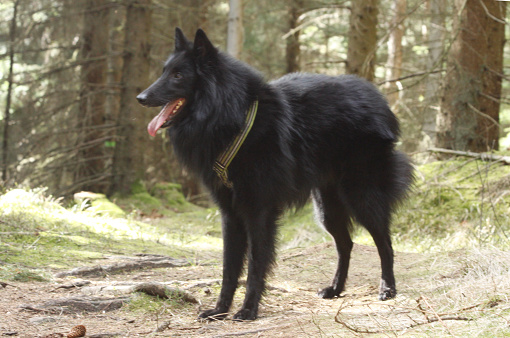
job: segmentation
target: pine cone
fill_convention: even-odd
[[[74,326],[67,335],[67,338],[71,338],[84,337],[86,333],[86,329],[85,326],[81,325],[76,325],[78,326]]]

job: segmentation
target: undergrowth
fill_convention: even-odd
[[[510,335],[508,320],[510,313],[510,254],[504,250],[510,248],[510,167],[499,163],[459,158],[446,161],[434,162],[417,167],[415,187],[394,217],[392,231],[395,250],[403,252],[430,252],[418,261],[411,260],[397,270],[402,292],[395,301],[381,303],[346,297],[337,317],[337,323],[350,325],[356,336],[372,332],[384,335],[400,335],[410,331],[415,336],[475,336],[486,337]],[[50,196],[42,189],[27,190],[14,189],[0,196],[0,280],[21,282],[50,281],[52,270],[93,264],[108,255],[147,253],[189,258],[199,256],[204,263],[204,257],[219,261],[221,249],[221,218],[218,210],[192,206],[181,196],[177,185],[159,185],[148,190],[142,186],[134,195],[126,197],[116,196],[112,201],[124,209],[125,214],[108,215],[108,207],[84,203],[64,207],[63,201]],[[331,241],[329,235],[314,223],[312,204],[307,204],[303,209],[286,213],[282,219],[279,235],[281,250],[304,247]],[[158,320],[183,305],[176,299],[162,300],[139,293],[128,305],[130,310]],[[353,238],[357,244],[374,244],[367,232],[357,226]],[[413,280],[415,287],[406,285],[406,280]],[[417,287],[416,279],[423,280]]]
[[[495,162],[489,162],[461,158],[434,162],[416,167],[416,180],[413,188],[394,216],[391,228],[395,250],[411,252],[423,252],[453,250],[465,247],[497,247],[504,250],[510,247],[510,166]],[[316,225],[313,218],[313,208],[309,203],[305,208],[296,212],[292,211],[286,214],[281,223],[280,236],[283,248],[303,246],[331,241],[331,237]],[[375,245],[367,231],[357,225],[352,238],[359,244]]]
[[[66,208],[62,205],[62,201],[47,195],[43,189],[28,190],[14,189],[0,196],[0,264],[26,265],[35,268],[65,268],[93,261],[113,253],[157,253],[176,257],[193,256],[198,252],[221,251],[221,235],[220,216],[217,209],[207,209],[191,205],[183,198],[177,185],[169,184],[160,184],[148,190],[141,185],[135,194],[126,198],[116,197],[113,201],[124,207],[127,217],[111,217],[82,203]],[[510,219],[510,166],[477,160],[455,159],[430,163],[417,167],[415,187],[394,218],[392,231],[395,250],[419,252],[453,250],[464,247],[496,247],[504,249],[509,247]],[[279,235],[281,250],[332,241],[329,235],[314,223],[312,206],[308,204],[301,210],[288,212],[282,219]],[[364,229],[357,228],[353,240],[360,244],[373,244],[372,240]]]
[[[205,239],[194,242],[176,230],[170,231],[169,226],[179,227],[184,224],[203,224],[208,212],[205,208],[192,217],[183,216],[172,211],[176,216],[166,221],[165,225],[150,224],[133,214],[125,218],[111,217],[102,213],[96,213],[93,208],[85,209],[80,205],[64,208],[59,200],[45,194],[44,190],[38,189],[28,191],[21,189],[14,189],[0,196],[0,266],[10,266],[13,271],[23,267],[60,269],[90,264],[95,260],[100,259],[107,255],[142,253],[162,254],[174,257],[193,257],[195,253],[194,243],[199,242],[199,247],[216,248],[219,239]]]
[[[462,159],[454,159],[446,161],[436,161],[416,168],[416,185],[408,200],[403,205],[395,217],[393,224],[393,235],[397,248],[406,251],[439,251],[452,250],[463,247],[489,247],[494,246],[503,249],[510,247],[510,167],[497,162],[486,162],[478,160]]]

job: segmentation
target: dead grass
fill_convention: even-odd
[[[362,301],[349,297],[343,300],[335,317],[335,321],[356,335],[370,334],[382,334],[390,336],[412,335],[414,337],[424,336],[483,337],[505,337],[510,335],[510,252],[495,250],[481,250],[460,251],[455,254],[440,254],[432,259],[427,268],[439,272],[420,283],[407,283],[406,290],[395,299],[387,302]]]

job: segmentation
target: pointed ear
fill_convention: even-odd
[[[200,59],[205,60],[209,59],[217,55],[218,51],[212,44],[202,29],[198,29],[195,36],[193,48],[196,56]]]
[[[182,31],[179,27],[176,27],[175,32],[175,51],[185,50],[188,46],[190,43],[188,39],[187,39]]]

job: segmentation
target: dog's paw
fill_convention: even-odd
[[[335,287],[329,286],[331,287],[327,287],[319,291],[317,294],[320,298],[327,299],[331,299],[339,296],[341,292],[342,291],[334,288]]]
[[[257,317],[257,310],[246,309],[242,309],[234,315],[233,320],[238,321],[248,321],[255,320]]]
[[[386,300],[391,299],[395,297],[397,293],[394,283],[391,283],[394,285],[391,285],[385,281],[381,280],[379,295],[379,300],[383,301]]]
[[[221,320],[225,319],[228,314],[228,312],[220,309],[211,309],[203,312],[199,315],[199,319],[202,320],[211,320],[209,321],[216,320]]]
[[[386,289],[388,290],[381,291],[379,294],[379,300],[383,301],[394,298],[396,295],[396,290]]]

